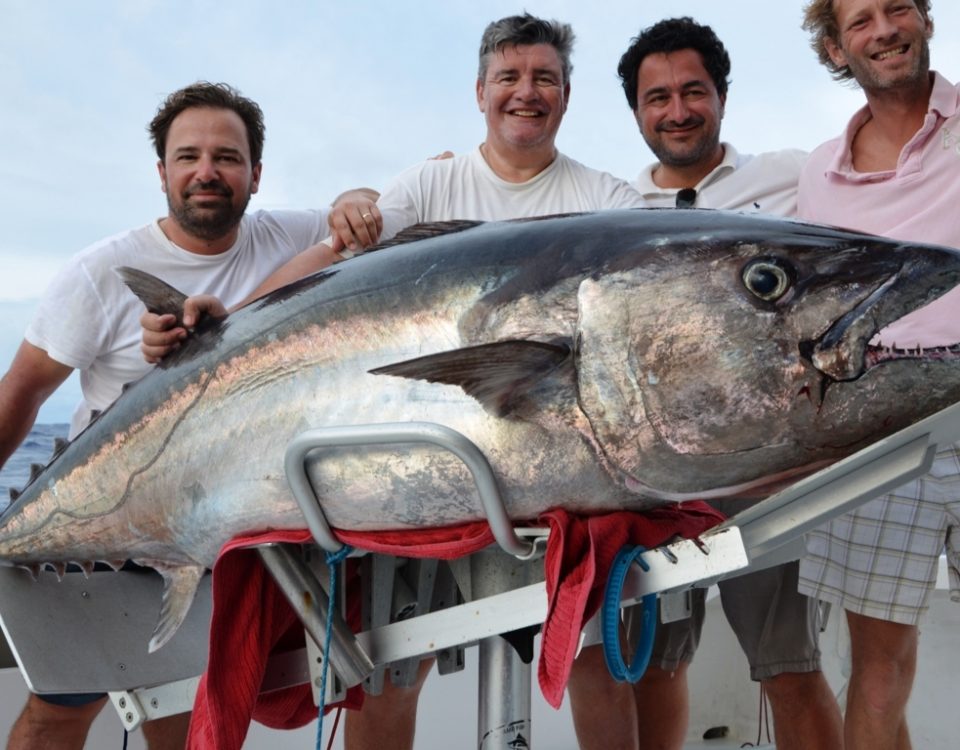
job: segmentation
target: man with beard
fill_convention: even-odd
[[[331,214],[332,240],[309,249],[262,284],[255,297],[311,273],[414,224],[458,219],[489,221],[571,212],[644,206],[642,198],[627,182],[580,164],[556,149],[555,139],[568,105],[574,33],[569,25],[524,14],[507,17],[489,24],[482,35],[475,88],[477,104],[485,119],[486,131],[483,143],[473,151],[448,159],[423,161],[397,176],[384,190],[378,202],[366,199],[340,204]],[[362,711],[347,713],[345,748],[412,748],[418,698],[431,661],[425,661],[413,687],[399,688],[386,679],[382,695],[366,697]],[[623,711],[632,712],[632,695],[603,672],[594,680],[586,700],[579,701],[574,712],[591,718],[586,735],[577,727],[582,748],[614,748],[606,737],[619,733]],[[186,328],[174,325],[173,316],[148,315],[144,315],[144,355],[154,362],[187,334]],[[190,297],[185,306],[184,323],[190,325],[200,313],[223,314],[226,308],[213,296]],[[601,648],[592,647],[589,664],[602,664]],[[576,674],[587,661],[576,661],[572,670]]]
[[[820,60],[838,81],[856,80],[865,93],[866,105],[853,116],[843,134],[813,151],[800,180],[799,213],[802,218],[911,241],[924,241],[960,248],[960,146],[960,88],[929,68],[929,41],[933,32],[929,0],[815,0],[806,4],[804,24]],[[960,453],[951,445],[937,454],[931,473],[863,506],[808,536],[808,554],[801,564],[800,591],[844,607],[850,632],[852,670],[848,687],[844,729],[847,750],[904,750],[911,747],[905,712],[915,673],[920,622],[937,578],[939,558],[946,545],[950,564],[952,596],[960,589],[960,498]],[[881,331],[873,342],[889,348],[889,360],[908,357],[908,350],[954,345],[959,340],[960,289],[955,289]]]
[[[626,97],[644,140],[659,160],[644,169],[635,184],[650,206],[716,208],[790,216],[795,214],[799,174],[806,155],[796,149],[745,156],[720,139],[731,63],[727,52],[711,28],[687,18],[666,19],[640,32],[621,59],[618,70]],[[752,679],[761,682],[772,706],[777,748],[835,748],[841,746],[841,721],[838,707],[820,668],[818,641],[819,608],[816,601],[797,593],[798,562],[793,562],[723,581],[719,585],[723,610],[747,657]],[[640,747],[683,748],[689,715],[686,671],[697,647],[705,613],[705,589],[692,590],[690,617],[659,625],[650,666],[641,681],[634,686]],[[639,607],[627,611],[628,640],[637,642],[642,617]],[[743,502],[712,502],[720,510],[730,516],[746,507]]]
[[[51,283],[10,367],[0,384],[0,465],[5,462],[30,431],[42,404],[76,368],[80,370],[83,399],[72,416],[71,439],[91,420],[94,411],[106,408],[120,395],[123,384],[136,380],[151,369],[139,352],[141,303],[124,285],[113,269],[122,265],[140,268],[183,290],[217,290],[226,300],[239,301],[251,292],[260,279],[327,235],[327,211],[260,211],[244,214],[251,196],[259,187],[264,130],[260,107],[227,85],[201,82],[169,95],[148,128],[156,149],[162,190],[167,194],[168,215],[145,226],[105,239],[75,256]],[[12,729],[7,746],[10,750],[45,748],[82,749],[91,724],[107,700],[104,694],[31,696]],[[184,747],[189,713],[146,723],[143,731],[151,749]]]

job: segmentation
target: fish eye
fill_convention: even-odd
[[[791,274],[778,261],[769,259],[758,259],[747,265],[742,274],[743,283],[750,292],[758,298],[766,302],[775,302],[781,299],[792,287],[792,281]]]

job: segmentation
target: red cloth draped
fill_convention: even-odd
[[[308,531],[281,531],[234,539],[223,548],[213,571],[213,607],[208,665],[198,688],[187,747],[196,750],[240,750],[252,719],[274,728],[295,728],[311,722],[317,714],[308,684],[262,694],[260,688],[270,654],[303,646],[303,627],[251,547],[267,543],[303,543],[312,541]],[[544,696],[553,707],[560,705],[583,625],[599,608],[607,575],[617,551],[627,543],[655,547],[676,536],[695,537],[721,521],[723,516],[705,504],[696,502],[669,506],[642,513],[620,512],[582,518],[558,509],[547,513],[539,520],[551,528],[544,560],[549,611],[544,625],[538,676]],[[405,557],[450,559],[474,553],[495,542],[485,521],[448,528],[385,532],[336,532],[341,541],[359,549]],[[349,693],[345,705],[356,709],[363,700],[358,687]]]

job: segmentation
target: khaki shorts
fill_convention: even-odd
[[[820,615],[818,603],[797,592],[798,562],[793,562],[722,581],[718,584],[724,612],[749,662],[751,678],[757,681],[768,679],[782,673],[806,673],[820,670],[820,652],[818,646]],[[693,589],[692,615],[688,618],[670,623],[659,623],[650,664],[668,672],[676,670],[680,664],[692,661],[700,639],[705,613],[705,588]],[[638,643],[642,621],[642,607],[638,605],[624,610],[628,644],[631,649]]]

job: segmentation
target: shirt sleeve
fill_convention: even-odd
[[[330,233],[328,224],[329,206],[312,210],[275,210],[261,213],[262,217],[267,217],[283,230],[289,239],[292,249],[296,252],[301,251],[324,240]]]
[[[422,165],[418,165],[405,171],[392,180],[385,188],[377,202],[377,206],[383,218],[383,229],[380,239],[384,241],[392,238],[403,229],[423,221],[424,201],[421,181]]]
[[[44,351],[54,360],[77,369],[88,369],[100,351],[108,348],[111,334],[109,323],[113,316],[108,310],[85,264],[75,259],[67,264],[54,278],[42,296],[36,315],[28,327],[25,336],[28,342]]]

